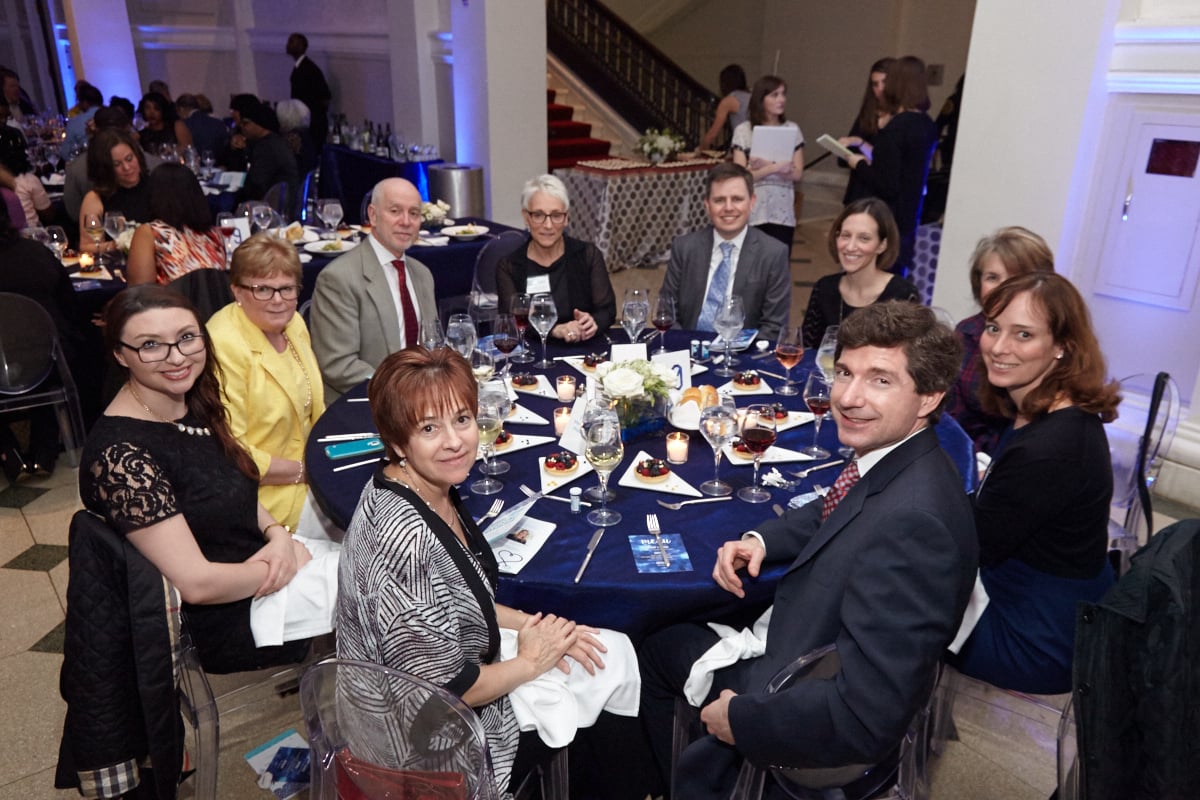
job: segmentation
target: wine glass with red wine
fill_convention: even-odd
[[[660,294],[655,304],[651,322],[660,334],[660,347],[654,352],[659,354],[668,352],[665,346],[665,334],[675,323],[676,319],[675,298],[671,296]]]
[[[830,452],[819,446],[818,442],[821,424],[825,414],[830,410],[830,385],[820,368],[811,370],[804,387],[803,397],[810,411],[814,416],[814,425],[813,444],[800,451],[816,459],[824,459],[830,457]]]
[[[804,352],[802,335],[802,328],[798,326],[783,328],[777,340],[774,353],[777,359],[785,371],[785,383],[774,391],[780,395],[793,396],[800,392],[790,378],[791,369],[797,365],[802,357]]]
[[[504,370],[505,375],[509,371],[510,363],[510,355],[516,348],[520,340],[517,326],[514,316],[510,314],[499,314],[496,319],[493,328],[492,344],[506,359]]]
[[[510,309],[517,331],[517,337],[520,344],[525,342],[525,334],[529,324],[529,314],[531,295],[524,293],[516,293],[511,300]],[[534,357],[527,347],[522,347],[522,351],[510,358],[513,363],[526,364],[534,362]]]
[[[740,422],[740,436],[747,449],[754,455],[754,476],[752,485],[738,490],[738,498],[750,503],[763,503],[769,501],[771,497],[770,493],[759,484],[759,471],[763,454],[776,442],[776,420],[773,406],[766,404],[755,404],[748,407]]]

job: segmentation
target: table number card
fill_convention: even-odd
[[[692,370],[689,352],[683,350],[655,355],[650,359],[652,363],[664,365],[670,369],[675,378],[675,383],[668,386],[669,389],[679,392],[692,386]]]
[[[635,343],[621,344],[613,343],[611,347],[610,357],[613,363],[632,360],[648,360],[647,347],[645,343]]]

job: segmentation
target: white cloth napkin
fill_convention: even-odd
[[[722,638],[694,663],[684,686],[684,695],[691,705],[698,708],[703,704],[712,686],[713,674],[716,670],[729,666],[741,660],[759,657],[765,653],[767,634],[773,607],[772,605],[757,619],[752,628],[736,630],[728,626],[709,622],[708,626]]]
[[[603,709],[621,716],[638,716],[641,681],[635,650],[628,636],[616,631],[600,628],[597,636],[608,650],[600,656],[606,667],[593,676],[572,659],[567,659],[572,668],[568,675],[554,667],[533,680],[519,686],[509,694],[509,698],[521,730],[537,730],[540,738],[551,748],[565,747],[572,741],[578,728],[592,726]],[[501,661],[510,660],[517,655],[517,631],[501,628]]]
[[[257,647],[276,646],[286,642],[325,634],[333,631],[338,585],[338,565],[342,546],[326,539],[310,539],[294,535],[314,557],[301,568],[289,583],[277,592],[253,600],[250,613],[250,624]]]

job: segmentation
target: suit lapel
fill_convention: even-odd
[[[242,330],[242,338],[260,353],[258,363],[269,377],[283,391],[298,419],[304,420],[303,397],[296,391],[296,387],[287,380],[288,376],[280,367],[278,360],[265,357],[272,348],[264,333],[243,315],[239,322],[239,326]],[[290,337],[295,325],[290,322],[285,331]],[[309,374],[310,381],[318,378]],[[288,359],[292,358],[289,352]]]
[[[753,228],[749,228],[743,241],[742,251],[738,256],[737,269],[734,279],[733,294],[739,295],[747,300],[747,308],[749,308],[749,300],[745,285],[753,279],[753,266],[755,262],[756,250],[756,245]]]
[[[695,309],[695,314],[691,319],[691,327],[695,327],[703,310],[708,273],[712,255],[713,239],[713,228],[709,226],[701,231],[697,239],[697,246],[688,258],[695,258],[699,266],[695,273],[697,280],[691,281],[681,288],[687,295],[687,306]]]
[[[375,308],[381,327],[381,332],[389,353],[400,349],[400,335],[399,320],[387,280],[383,272],[385,266],[377,261],[374,249],[366,239],[357,247],[361,254],[362,264],[362,274],[367,296]]]

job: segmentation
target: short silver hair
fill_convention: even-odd
[[[565,184],[556,176],[549,174],[543,174],[526,182],[523,188],[521,198],[521,209],[528,212],[533,195],[542,191],[562,203],[564,212],[569,210],[570,201]]]
[[[282,132],[309,127],[311,123],[311,112],[307,105],[299,99],[287,99],[279,102],[276,106],[276,112]]]

